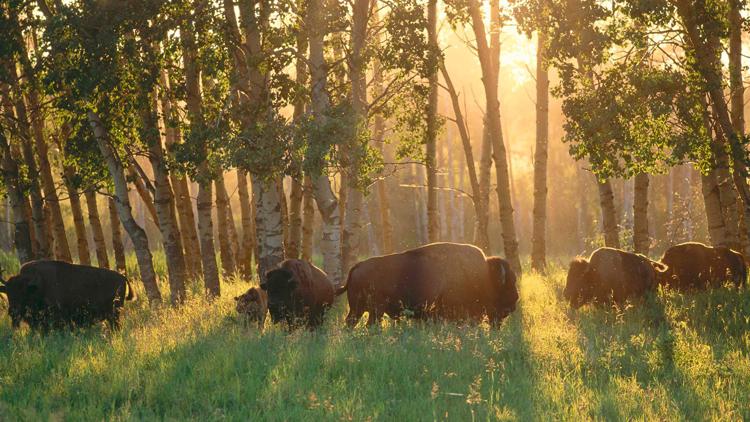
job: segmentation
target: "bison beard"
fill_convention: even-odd
[[[355,326],[365,312],[369,313],[368,324],[375,324],[386,314],[398,320],[406,311],[415,317],[424,319],[441,318],[456,320],[468,318],[477,320],[486,315],[494,322],[500,321],[515,309],[518,298],[515,275],[505,260],[496,257],[486,258],[481,250],[471,245],[448,243],[434,243],[400,253],[371,258],[357,264],[351,269],[345,286],[338,289],[337,294],[347,292],[349,304],[349,313],[346,319],[348,326]]]
[[[7,295],[9,306],[8,312],[14,327],[18,327],[21,322],[27,322],[32,329],[44,330],[86,326],[105,320],[114,328],[119,327],[119,313],[125,301],[134,299],[135,295],[127,280],[123,275],[110,270],[58,261],[33,261],[23,265],[18,275],[10,278],[4,285],[0,286],[0,291]]]
[[[747,275],[747,266],[743,255],[726,247],[712,247],[696,242],[686,242],[669,248],[662,258],[662,262],[669,266],[670,270],[659,282],[679,290],[705,289],[709,287],[717,287],[727,281],[732,281],[738,288],[746,283]]]
[[[566,284],[562,295],[570,302],[571,307],[576,308],[588,303],[609,304],[613,302],[619,306],[623,306],[626,300],[644,296],[647,291],[653,290],[657,283],[657,278],[667,271],[667,266],[661,263],[652,261],[645,256],[611,248],[600,248],[593,252],[589,259],[577,258],[570,263]]]
[[[326,311],[333,304],[334,296],[334,286],[323,271],[308,262],[295,259],[290,259],[280,263],[280,268],[269,271],[266,276],[266,282],[261,284],[261,288],[268,293],[268,307],[273,323],[286,322],[290,328],[295,327],[304,321],[309,328],[315,328],[321,325]]]

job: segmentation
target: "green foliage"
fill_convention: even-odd
[[[750,301],[749,290],[722,289],[690,295],[661,292],[621,311],[586,307],[573,312],[561,298],[565,274],[558,266],[546,280],[533,274],[520,281],[520,307],[503,325],[385,322],[381,328],[349,330],[342,328],[346,305],[337,304],[320,332],[297,331],[290,334],[269,323],[262,334],[236,316],[232,297],[249,287],[244,283],[227,285],[224,297],[210,303],[196,295],[182,308],[150,309],[141,301],[126,306],[122,331],[112,333],[99,327],[81,331],[40,336],[24,330],[13,334],[7,317],[0,318],[0,370],[4,387],[0,391],[0,413],[12,420],[34,420],[56,418],[82,420],[204,419],[301,420],[342,419],[421,420],[425,419],[492,420],[667,420],[750,419],[750,338],[747,330]]]
[[[703,114],[699,96],[692,91],[681,73],[670,67],[656,68],[636,64],[627,67],[619,66],[600,73],[594,81],[585,80],[568,93],[563,102],[563,111],[566,117],[564,141],[571,143],[571,154],[575,159],[587,158],[596,174],[602,178],[618,176],[628,178],[640,172],[655,173],[686,160],[698,161],[705,158],[695,153],[705,152],[709,138],[702,120]]]

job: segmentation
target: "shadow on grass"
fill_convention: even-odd
[[[594,376],[583,377],[590,390],[599,391],[598,413],[606,419],[625,419],[654,417],[653,413],[659,414],[660,410],[651,407],[669,407],[671,412],[679,414],[681,419],[694,420],[705,420],[708,416],[705,397],[697,390],[694,380],[679,363],[676,348],[681,330],[679,321],[675,321],[668,311],[665,296],[651,292],[646,298],[636,300],[628,304],[625,308],[589,306],[578,311],[569,310],[569,315],[580,330],[580,346],[585,352],[587,365],[591,367],[590,373]],[[633,390],[632,382],[637,383],[636,391]],[[659,399],[660,403],[653,403],[655,396]],[[651,396],[651,403],[645,400]]]

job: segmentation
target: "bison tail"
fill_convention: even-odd
[[[125,281],[127,282],[125,284],[127,293],[126,294],[126,300],[127,300],[131,301],[136,299],[136,294],[129,281]]]
[[[338,296],[346,292],[351,279],[352,279],[352,275],[355,270],[358,266],[360,264],[355,264],[350,270],[344,283],[337,286],[335,286],[335,296]]]

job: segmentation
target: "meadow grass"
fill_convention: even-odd
[[[577,420],[659,420],[750,419],[750,290],[720,289],[703,293],[684,295],[661,291],[623,310],[586,307],[574,312],[561,299],[565,272],[558,266],[548,276],[526,275],[519,283],[521,297],[518,310],[501,325],[402,322],[369,329],[361,325],[351,331],[344,328],[345,298],[340,298],[319,332],[287,331],[268,322],[262,333],[237,318],[232,297],[248,288],[247,282],[224,283],[221,300],[205,302],[197,285],[192,287],[192,297],[184,307],[151,309],[141,301],[127,305],[121,331],[111,333],[104,325],[79,331],[42,336],[24,329],[13,333],[6,315],[0,321],[0,420],[330,420]]]

